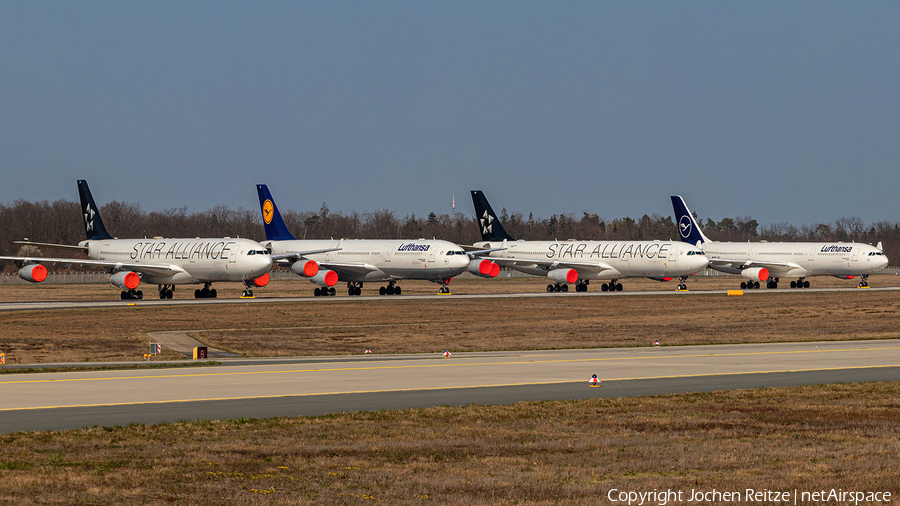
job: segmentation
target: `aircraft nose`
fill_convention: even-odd
[[[252,264],[252,268],[255,275],[261,275],[267,272],[271,269],[272,265],[272,260],[270,256],[266,255],[260,255],[254,257]]]

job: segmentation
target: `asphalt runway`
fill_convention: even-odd
[[[170,299],[166,300],[152,299],[134,300],[6,302],[0,303],[0,311],[16,311],[122,307],[134,305],[141,306],[169,306],[227,304],[291,303],[343,302],[376,301],[396,302],[401,301],[460,299],[527,298],[562,297],[617,297],[640,296],[679,296],[725,294],[730,290],[691,290],[687,291],[665,290],[658,291],[588,292],[574,292],[558,293],[536,292],[496,294],[445,294],[421,295],[378,296],[292,297],[228,298],[214,299]],[[744,290],[745,296],[827,292],[851,292],[858,293],[861,289],[855,287],[832,287],[834,288],[782,289],[770,289]],[[900,287],[863,288],[866,292],[885,291],[900,291]]]
[[[313,415],[334,412],[422,407],[438,405],[503,404],[527,400],[551,400],[642,395],[843,382],[900,380],[900,340],[788,343],[677,347],[463,353],[446,358],[438,354],[228,360],[214,367],[18,374],[0,376],[0,433],[28,430],[59,430],[98,425],[102,426],[226,418]],[[602,381],[601,387],[589,387],[588,380],[595,373]]]

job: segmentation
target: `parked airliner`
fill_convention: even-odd
[[[790,282],[791,288],[807,288],[811,285],[805,278],[812,276],[832,276],[844,279],[851,279],[860,275],[859,288],[868,287],[868,275],[888,266],[888,260],[884,253],[880,242],[875,246],[860,243],[824,242],[724,242],[712,241],[704,234],[681,196],[671,196],[679,231],[682,241],[702,248],[711,262],[709,267],[722,272],[740,275],[748,280],[741,282],[741,289],[758,289],[763,281],[768,288],[777,288],[781,277],[798,277]]]
[[[17,241],[16,243],[60,249],[76,250],[85,253],[89,259],[26,257],[0,257],[0,259],[20,265],[19,277],[31,282],[41,282],[47,278],[47,265],[98,267],[110,273],[110,283],[121,289],[121,299],[143,299],[143,291],[137,289],[140,283],[158,284],[159,299],[172,299],[175,284],[203,284],[204,288],[195,290],[195,298],[217,297],[216,290],[209,288],[213,282],[226,281],[242,282],[245,286],[243,296],[252,297],[252,285],[263,286],[268,282],[272,259],[268,251],[260,244],[252,240],[226,237],[216,238],[176,239],[156,237],[152,239],[115,239],[107,232],[86,181],[79,180],[78,185],[87,239],[76,246]]]
[[[336,282],[346,282],[349,295],[361,295],[364,282],[387,282],[378,292],[382,295],[400,295],[403,289],[395,284],[404,279],[426,280],[441,284],[440,293],[449,293],[448,285],[453,277],[467,270],[472,262],[470,256],[457,245],[443,240],[380,240],[358,239],[323,240],[299,240],[290,234],[266,185],[260,183],[257,188],[267,241],[261,242],[280,262],[289,264],[292,271],[321,287],[314,290],[314,295],[335,295]],[[297,254],[292,258],[283,258],[293,253]]]
[[[475,248],[495,248],[499,249],[487,255],[493,262],[529,274],[547,277],[555,283],[547,286],[547,292],[568,291],[568,283],[575,283],[575,291],[587,291],[590,280],[609,280],[601,286],[601,291],[620,291],[624,288],[618,280],[629,277],[642,277],[665,281],[676,277],[680,279],[677,289],[686,290],[685,280],[689,276],[705,268],[709,262],[699,248],[674,241],[516,241],[505,230],[481,190],[471,192],[483,242],[474,244]]]

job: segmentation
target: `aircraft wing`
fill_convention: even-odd
[[[374,265],[366,262],[356,263],[319,262],[319,267],[337,272],[338,274],[357,275],[365,274],[369,272],[380,271],[380,269]]]
[[[498,264],[514,268],[519,267],[528,267],[539,266],[549,271],[551,270],[564,268],[586,273],[601,273],[608,270],[614,270],[614,268],[608,264],[601,262],[587,262],[531,259],[503,258],[490,258],[490,260]]]
[[[45,243],[28,241],[13,241],[12,244],[18,245],[22,245],[35,246],[41,248],[61,249],[68,250],[72,250],[86,252],[87,248],[82,246],[72,245],[65,245],[49,243]]]
[[[325,249],[304,251],[276,254],[271,255],[273,262],[283,260],[291,260],[296,261],[308,255],[310,255],[338,251],[343,248],[329,248]]]
[[[743,259],[711,258],[709,264],[709,268],[723,267],[737,270],[741,270],[753,267],[759,267],[766,268],[775,277],[796,269],[802,269],[801,265],[791,262],[765,261],[758,261]]]
[[[137,264],[87,259],[57,258],[33,257],[12,257],[0,256],[0,260],[22,266],[33,264],[37,264],[53,266],[59,266],[65,268],[75,265],[83,267],[92,267],[99,268],[111,273],[126,271],[132,271],[141,274],[145,273],[157,276],[168,276],[180,272],[185,272],[182,268],[175,265],[167,264]]]

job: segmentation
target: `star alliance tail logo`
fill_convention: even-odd
[[[492,234],[492,222],[495,218],[493,216],[489,215],[487,211],[485,211],[482,218],[480,219],[480,223],[482,227],[482,234],[484,235],[488,234]]]
[[[86,232],[90,232],[94,231],[94,226],[93,219],[96,214],[89,204],[85,207],[84,218],[86,230]]]
[[[692,222],[690,218],[686,215],[679,220],[679,231],[682,238],[688,238],[691,236],[692,228]]]

